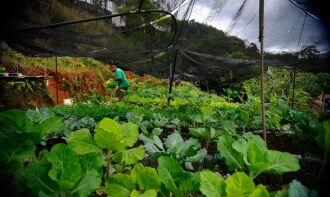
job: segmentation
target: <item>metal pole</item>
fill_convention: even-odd
[[[58,76],[57,61],[57,56],[55,56],[55,60],[56,70],[56,79],[55,77],[56,81],[56,100],[57,106],[59,102],[58,101]]]
[[[172,93],[173,82],[175,70],[176,62],[178,51],[178,49],[176,49],[173,62],[171,70],[170,80],[169,89],[169,95],[167,105],[171,104],[170,103],[171,98],[172,100],[171,95],[172,97],[171,93]]]
[[[261,75],[260,79],[261,83],[261,96],[262,114],[262,124],[263,134],[263,138],[266,142],[267,139],[266,128],[265,106],[265,102],[264,85],[264,43],[263,37],[264,23],[264,0],[259,0],[259,33],[260,51],[260,69]]]

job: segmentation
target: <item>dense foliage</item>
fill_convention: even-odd
[[[231,102],[231,98],[205,93],[187,82],[175,87],[171,95],[172,101],[170,106],[165,106],[168,95],[166,81],[150,78],[145,81],[131,80],[132,86],[122,101],[107,96],[101,100],[90,100],[86,103],[78,103],[72,106],[60,106],[27,111],[13,110],[5,111],[0,113],[1,133],[1,175],[10,181],[11,188],[6,189],[13,194],[25,192],[25,195],[50,195],[87,196],[105,193],[114,196],[136,196],[140,195],[153,196],[167,196],[171,193],[177,196],[197,195],[214,196],[235,196],[240,194],[258,196],[280,195],[291,196],[295,193],[302,193],[308,195],[311,191],[295,179],[280,191],[270,190],[269,186],[259,182],[262,175],[280,176],[289,172],[299,172],[301,163],[292,153],[269,149],[259,135],[255,133],[260,127],[260,104],[258,93],[252,88],[257,82],[252,80],[244,83],[244,87],[248,95],[247,99],[237,103]],[[303,144],[307,136],[315,138],[314,143],[318,143],[327,150],[329,126],[320,124],[317,120],[317,112],[313,117],[303,104],[308,100],[301,100],[301,105],[297,105],[296,109],[291,109],[285,99],[285,94],[274,94],[282,89],[273,87],[266,90],[273,95],[267,101],[267,128],[276,132],[290,132],[294,135],[300,136]],[[275,70],[271,72],[283,72]]]

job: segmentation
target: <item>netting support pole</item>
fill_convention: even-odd
[[[259,0],[259,33],[260,51],[260,70],[261,74],[260,78],[261,84],[261,96],[262,114],[262,123],[263,135],[263,139],[267,142],[266,126],[265,107],[265,103],[264,84],[264,41],[263,37],[264,29],[264,0]]]
[[[291,108],[294,109],[295,96],[295,92],[296,80],[296,72],[297,71],[293,70],[293,80],[292,95]]]
[[[144,0],[140,0],[138,7],[138,11],[140,11],[142,7]]]
[[[58,73],[57,64],[58,66],[57,61],[57,56],[55,56],[55,60],[56,72],[56,79],[55,77],[56,81],[56,104],[58,105],[59,104],[58,99]]]
[[[178,49],[176,49],[173,62],[172,64],[169,84],[169,94],[167,104],[169,107],[170,103],[170,102],[172,98],[172,90],[174,77],[176,62],[178,51]]]
[[[296,78],[296,71],[294,67],[293,72],[293,80],[292,95],[291,108],[294,109],[295,95]],[[305,16],[304,19],[300,32],[296,51],[298,51],[301,39],[305,24],[307,16],[307,12],[305,12]],[[297,62],[299,58],[299,53],[296,57],[296,62]]]

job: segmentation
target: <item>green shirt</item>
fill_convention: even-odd
[[[115,72],[115,78],[117,79],[119,78],[123,80],[119,81],[118,82],[118,87],[124,89],[128,88],[130,85],[129,81],[128,81],[126,76],[123,70],[119,68],[117,68]]]

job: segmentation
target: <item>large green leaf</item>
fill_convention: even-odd
[[[206,170],[205,170],[200,173],[200,189],[203,194],[207,197],[214,197],[225,196],[225,184],[224,180],[221,176],[214,173],[210,171]]]
[[[226,188],[225,190],[228,197],[247,196],[252,193],[255,188],[255,186],[251,178],[248,176],[243,172],[237,172],[231,176],[225,181],[226,183]]]
[[[37,124],[31,121],[27,121],[29,122],[26,122],[26,129],[28,136],[34,143],[35,144],[39,144],[42,140],[47,134],[45,133],[41,133],[40,128],[40,126],[37,122]]]
[[[257,145],[256,141],[250,139],[248,142],[248,165],[249,163],[248,167],[251,175],[252,174],[257,174],[262,172],[266,170],[268,166],[268,164],[266,158],[266,154],[268,150],[264,151],[262,147]]]
[[[111,184],[111,185],[107,187],[106,185],[106,192],[110,195],[108,196],[117,197],[129,197],[130,195],[130,190],[129,190],[123,186],[118,184]]]
[[[210,140],[215,139],[216,139],[222,134],[220,130],[212,128],[210,130]]]
[[[188,196],[188,194],[195,192],[199,192],[200,184],[200,178],[199,173],[186,172],[185,171],[183,175],[180,179],[179,185],[180,191],[184,196]]]
[[[171,150],[174,152],[177,159],[182,159],[188,156],[191,156],[197,153],[196,152],[193,148],[194,147],[197,145],[199,145],[199,143],[197,139],[190,138],[189,140],[184,141],[177,143],[173,149]]]
[[[229,134],[231,135],[235,135],[236,133],[236,127],[237,127],[234,121],[232,120],[226,120],[228,121],[224,121],[222,126],[224,131]]]
[[[239,139],[235,141],[232,145],[233,149],[240,153],[241,154],[243,159],[245,163],[245,164],[249,165],[249,163],[247,159],[248,149],[248,144],[246,140],[242,138],[239,138]]]
[[[22,134],[12,133],[11,135],[7,136],[4,135],[0,133],[0,171],[5,171],[6,173],[10,172],[14,172],[19,168],[23,168],[23,164],[25,159],[29,158],[34,156],[35,149],[35,145],[33,144],[32,140],[30,140],[26,134]]]
[[[87,153],[89,154],[82,155],[80,158],[80,163],[84,172],[86,172],[90,170],[95,169],[99,172],[102,173],[102,168],[104,161],[102,155],[103,154],[97,153]]]
[[[217,148],[221,155],[222,156],[225,158],[225,162],[229,169],[231,170],[242,169],[244,165],[244,164],[243,158],[240,153],[235,150],[232,146],[233,142],[234,144],[234,139],[230,136],[225,134],[225,135],[219,137],[219,139],[217,143]]]
[[[144,148],[142,145],[138,147],[126,150],[125,150],[115,153],[114,157],[114,161],[115,161],[122,164],[129,165],[135,164],[137,163],[144,158],[145,152]]]
[[[132,147],[136,142],[138,139],[138,125],[135,124],[131,122],[127,122],[129,123],[122,124],[121,126],[124,139],[125,142],[128,147]]]
[[[94,152],[96,153],[101,152],[100,148],[96,146],[96,145],[88,129],[82,129],[72,133],[68,139],[68,146],[73,150],[79,155],[83,155],[89,153]]]
[[[134,190],[133,190],[130,196],[131,197],[157,197],[157,191],[153,190],[148,190],[143,193],[138,192],[140,191]]]
[[[25,114],[22,110],[14,109],[6,111],[0,113],[0,120],[1,130],[4,132],[12,132],[21,133],[26,132],[26,124],[27,120]]]
[[[51,164],[46,160],[42,160],[38,161],[30,162],[25,169],[25,174],[26,184],[32,191],[36,195],[38,195],[38,192],[41,191],[51,196],[51,195],[56,193],[60,190],[59,189],[56,183],[52,180],[49,178],[48,173],[51,168]]]
[[[159,128],[154,128],[152,132],[152,135],[155,136],[159,136],[163,131],[163,129]]]
[[[73,150],[79,155],[82,155],[93,152],[97,153],[102,151],[96,146],[94,141],[88,129],[82,129],[72,133],[68,139],[68,146]]]
[[[211,139],[210,132],[205,128],[189,128],[189,133],[193,136],[199,138],[205,138],[208,142]]]
[[[271,174],[278,175],[284,174],[284,173],[288,172],[292,172],[297,171],[300,169],[299,160],[293,155],[289,153],[272,150],[268,150],[267,154],[266,152],[266,157],[268,165],[266,171],[267,172]]]
[[[164,151],[163,143],[162,142],[158,136],[154,135],[153,138],[153,143],[159,148],[163,151]]]
[[[56,117],[52,117],[48,119],[47,119],[40,123],[39,127],[40,129],[39,133],[40,132],[42,137],[47,135],[48,134],[53,134],[59,132],[60,129],[62,125],[62,120],[60,118]]]
[[[138,138],[144,142],[144,144],[153,143],[153,140],[149,138],[142,133],[141,132],[138,136]]]
[[[52,180],[54,180],[59,186],[62,190],[63,191],[67,191],[73,188],[78,182],[82,176],[81,165],[80,165],[78,157],[73,150],[72,150],[67,146],[63,144],[56,144],[52,149],[48,155],[47,157],[48,161],[52,164],[52,167],[48,174]]]
[[[258,148],[261,153],[266,153],[268,149],[267,150],[267,145],[265,141],[258,135],[255,135],[251,133],[244,133],[243,137],[247,138],[248,142],[252,141],[256,144]]]
[[[158,159],[158,165],[157,170],[160,177],[161,181],[169,191],[174,192],[175,196],[180,197],[185,195],[180,191],[179,186],[180,181],[185,177],[185,174],[179,163],[175,160],[171,158],[166,156],[163,156]]]
[[[146,167],[145,168],[142,164],[138,164],[136,165],[135,165],[131,172],[131,176],[134,182],[136,182],[139,186],[140,189],[145,190],[149,190],[151,189],[159,192],[161,184],[160,179],[155,169],[154,168]]]
[[[135,184],[131,177],[132,176],[130,176],[126,174],[121,174],[119,173],[109,178],[109,179],[105,184],[105,190],[109,196],[120,197],[127,197],[129,196],[131,191],[135,188]]]
[[[309,196],[309,192],[308,188],[307,188],[302,184],[298,181],[297,180],[293,180],[289,185],[289,187],[288,191],[289,197],[307,197]]]
[[[253,191],[250,195],[249,193],[249,197],[270,197],[270,195],[265,186],[260,184],[253,190]]]
[[[168,136],[165,141],[165,146],[167,147],[167,151],[169,152],[173,152],[172,151],[177,144],[181,142],[183,142],[183,140],[181,136],[178,132],[174,132],[174,133]]]
[[[192,157],[188,157],[184,160],[187,162],[196,162],[203,161],[207,154],[207,150],[204,148],[202,149],[201,149],[198,151],[197,151],[196,155],[190,156]]]
[[[154,143],[148,143],[144,145],[144,147],[147,153],[151,155],[152,155],[158,152],[161,152]]]
[[[71,194],[78,195],[76,196],[83,197],[88,196],[94,191],[100,187],[102,179],[102,174],[101,174],[95,169],[90,169],[92,170],[88,170],[80,181],[76,186],[71,192]]]
[[[330,121],[326,121],[324,122],[323,123],[323,127],[324,128],[320,129],[318,136],[317,135],[316,140],[321,147],[325,149],[325,151],[330,152]]]
[[[99,122],[95,129],[94,139],[97,145],[103,148],[107,148],[111,150],[117,150],[115,151],[123,150],[126,144],[123,138],[123,134],[121,130],[121,126],[115,121],[109,118],[105,118]]]
[[[330,121],[327,121],[324,125],[325,132],[324,143],[325,147],[324,145],[326,151],[329,152],[330,152]]]
[[[41,123],[42,122],[45,120],[55,116],[55,114],[48,109],[50,108],[44,107],[39,108],[41,109],[36,108],[35,110],[33,109],[28,109],[25,113],[26,118],[27,118],[33,122],[37,123]]]

